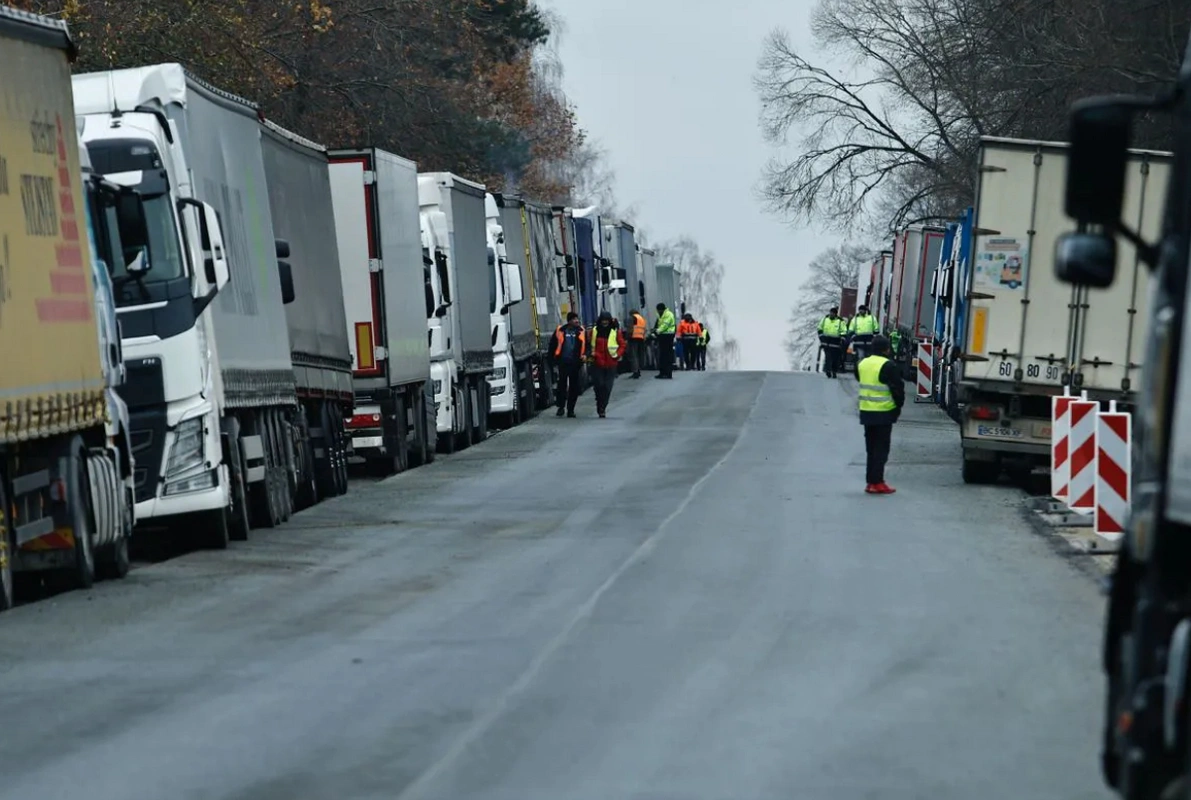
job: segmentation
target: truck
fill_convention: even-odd
[[[352,357],[345,318],[336,229],[326,148],[289,131],[268,120],[262,120],[261,146],[274,234],[289,247],[278,254],[289,262],[295,286],[295,301],[285,306],[298,408],[291,420],[295,437],[296,506],[302,508],[347,491],[348,445],[344,420],[353,414]]]
[[[839,303],[839,317],[846,319],[850,319],[856,313],[858,293],[857,287],[843,287],[841,291],[841,297]]]
[[[655,270],[658,287],[658,302],[664,303],[679,318],[686,312],[684,299],[681,290],[681,274],[676,265],[672,264],[655,264]]]
[[[502,210],[503,199],[487,192],[485,199],[488,263],[491,298],[491,311],[493,367],[489,380],[490,404],[489,414],[508,428],[529,418],[534,410],[534,404],[529,363],[532,352],[532,331],[528,305],[523,303],[523,268],[519,262],[525,262],[525,238],[519,211],[506,227]]]
[[[5,401],[0,410],[0,611],[14,606],[18,582],[44,579],[67,587],[88,588],[98,574],[121,578],[129,571],[128,546],[135,517],[132,489],[133,462],[127,412],[117,393],[124,374],[108,265],[124,265],[124,253],[148,240],[143,204],[138,194],[102,180],[92,170],[74,127],[70,65],[76,53],[68,28],[62,23],[0,5],[0,140],[5,143],[0,155],[0,346],[9,356],[0,379]]]
[[[634,226],[622,220],[610,220],[605,217],[602,221],[602,236],[604,244],[604,255],[612,263],[606,268],[613,271],[601,277],[601,284],[606,287],[609,311],[624,325],[628,320],[629,313],[635,308],[645,313],[644,285],[638,271],[637,249]]]
[[[1119,95],[1081,100],[1072,108],[1066,178],[1046,200],[1061,206],[1077,225],[1056,244],[1055,271],[1077,301],[1095,296],[1133,298],[1150,287],[1144,313],[1102,321],[1117,340],[1112,377],[1120,381],[1137,370],[1118,358],[1145,352],[1132,418],[1131,493],[1114,569],[1110,577],[1101,662],[1106,681],[1100,760],[1104,781],[1127,800],[1186,798],[1191,790],[1191,573],[1191,375],[1191,288],[1186,277],[1191,238],[1191,215],[1185,197],[1191,171],[1191,48],[1187,47],[1174,89],[1155,97]],[[1164,154],[1129,149],[1134,118],[1143,113],[1164,123],[1169,118],[1175,154],[1171,165]],[[1089,357],[1096,357],[1100,346],[1085,342]]]
[[[549,208],[531,202],[517,195],[495,194],[494,199],[499,209],[508,258],[519,265],[523,300],[510,307],[507,321],[518,389],[520,415],[523,421],[551,404],[553,395],[553,379],[548,350],[549,340],[559,319],[556,269]]]
[[[432,244],[434,255],[429,257],[444,266],[440,274],[450,292],[445,297],[440,333],[445,339],[445,348],[453,354],[456,373],[448,378],[435,377],[436,425],[439,440],[447,451],[485,440],[488,436],[489,380],[493,367],[491,313],[493,293],[487,256],[485,187],[448,172],[418,173],[418,199],[422,216],[424,248]]]
[[[334,271],[342,287],[341,295],[328,294],[327,301],[341,300],[334,316],[341,325],[335,335],[346,336],[352,400],[339,406],[350,413],[331,420],[350,437],[351,459],[363,462],[373,473],[384,477],[433,460],[436,450],[436,412],[431,377],[431,347],[428,343],[427,320],[434,312],[420,226],[418,178],[415,163],[374,147],[328,149],[327,153],[330,203],[333,214],[338,269]]]
[[[1067,144],[1061,143],[984,137],[980,147],[980,168],[973,225],[973,261],[962,290],[970,302],[958,364],[958,402],[961,407],[962,476],[966,483],[992,482],[1005,467],[1022,473],[1050,463],[1051,397],[1067,388],[1095,400],[1115,401],[1124,409],[1134,403],[1134,385],[1144,357],[1136,321],[1149,318],[1149,273],[1139,266],[1131,267],[1133,279],[1101,292],[1066,286],[1054,276],[1054,248],[1061,235],[1074,230],[1076,223],[1060,211],[1064,173],[1067,168]],[[1126,204],[1144,235],[1155,235],[1160,230],[1162,202],[1170,174],[1170,154],[1138,151],[1129,155]]]
[[[192,530],[206,547],[227,548],[229,538],[246,539],[251,526],[274,527],[291,514],[301,456],[295,423],[298,408],[285,306],[294,299],[291,267],[277,256],[289,247],[274,238],[260,139],[260,116],[255,104],[208,85],[176,63],[74,75],[74,111],[93,164],[112,181],[140,190],[148,219],[149,242],[139,259],[115,275],[127,379],[120,393],[129,407],[135,465],[137,523],[173,534]]]
[[[599,218],[594,209],[584,210],[567,209],[565,217],[569,218],[573,250],[577,260],[579,283],[578,301],[581,320],[586,327],[595,326],[598,314],[607,308],[602,303],[606,286],[601,284],[599,277],[612,263],[601,255],[603,245]]]
[[[958,398],[959,356],[962,342],[966,341],[965,336],[968,304],[972,301],[962,290],[966,283],[971,261],[972,234],[975,209],[969,208],[958,220],[948,225],[945,241],[936,275],[934,294],[935,304],[935,367],[933,371],[934,398],[936,403],[957,423],[961,421]]]
[[[916,380],[918,343],[930,340],[933,326],[933,305],[930,294],[939,260],[945,230],[932,226],[915,225],[908,227],[899,233],[895,241],[889,315],[885,326],[886,332],[898,332],[899,352],[894,355],[904,366],[907,380]]]
[[[563,322],[570,312],[578,313],[582,322],[587,323],[583,318],[582,297],[584,278],[584,264],[580,262],[576,239],[574,220],[571,210],[562,206],[553,206],[552,210],[555,251],[562,260],[564,267],[558,271],[558,289],[560,296],[560,310]]]

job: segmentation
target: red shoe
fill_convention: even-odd
[[[869,494],[880,494],[881,492],[878,484],[867,484],[865,488],[865,492]]]
[[[876,489],[878,493],[887,495],[895,493],[897,490],[890,486],[886,483],[882,482],[883,483],[877,484]]]

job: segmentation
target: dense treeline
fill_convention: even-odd
[[[817,46],[834,64],[852,65],[848,71],[830,69],[791,46],[784,32],[773,33],[764,48],[756,81],[763,105],[762,127],[772,143],[781,145],[792,132],[801,142],[792,159],[774,159],[765,173],[764,194],[771,209],[793,220],[813,219],[842,228],[864,221],[872,232],[883,232],[922,218],[953,216],[972,201],[978,137],[984,135],[1055,140],[1066,139],[1066,113],[1072,101],[1088,94],[1122,92],[1156,93],[1171,82],[1181,59],[1191,22],[1191,0],[1149,0],[1142,4],[1113,0],[821,0],[811,26]],[[1137,146],[1169,148],[1167,124],[1150,118],[1137,126]]]
[[[78,72],[178,61],[215,85],[258,102],[269,119],[310,138],[333,145],[374,144],[416,160],[422,170],[450,170],[500,189],[512,182],[528,195],[552,202],[570,202],[572,187],[584,178],[575,172],[591,168],[591,154],[565,96],[543,71],[535,53],[551,34],[549,20],[532,0],[88,0],[16,0],[23,8],[67,20],[80,46]]]

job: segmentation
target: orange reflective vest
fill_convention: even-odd
[[[559,326],[556,330],[554,338],[555,342],[553,350],[553,355],[557,360],[561,355],[565,337],[564,328],[567,326]],[[582,361],[587,357],[586,334],[582,326],[578,330],[579,353],[577,355],[578,360]]]
[[[636,340],[639,339],[645,339],[647,334],[647,322],[644,316],[640,314],[633,314],[633,324],[631,332],[631,338]]]

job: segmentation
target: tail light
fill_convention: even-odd
[[[357,414],[347,420],[347,428],[352,429],[367,428],[379,426],[382,418],[380,414]]]
[[[1000,409],[994,406],[980,405],[971,405],[968,410],[968,414],[970,418],[978,420],[991,421],[1000,419],[1001,414]]]

